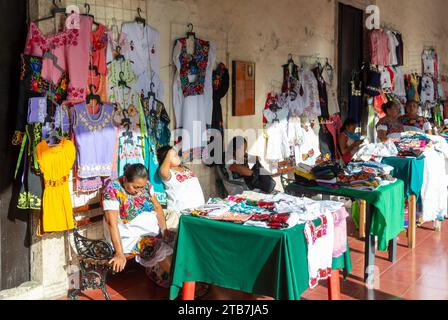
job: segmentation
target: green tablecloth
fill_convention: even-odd
[[[321,186],[315,187],[306,187],[306,189],[319,192],[324,192],[356,199],[361,199],[372,205],[374,209],[371,225],[371,234],[378,237],[378,250],[383,251],[387,251],[389,241],[398,236],[404,229],[404,182],[398,179],[395,183],[381,187],[372,192],[362,191],[346,188],[333,188]],[[294,187],[294,184],[289,187]]]
[[[218,222],[191,216],[182,216],[180,220],[177,243],[173,258],[170,299],[176,299],[184,282],[202,282],[240,291],[273,297],[280,300],[299,300],[301,294],[309,288],[309,279],[307,257],[307,247],[303,224],[287,230],[276,230],[238,225],[230,223]],[[350,250],[334,261],[332,266],[336,269],[346,269],[347,275],[351,270]]]
[[[389,157],[383,159],[382,163],[392,166],[394,169],[393,176],[398,179],[402,180],[404,183],[404,194],[407,199],[410,195],[414,195],[419,199],[423,182],[424,168],[425,161],[424,157],[418,159],[414,158],[407,158]]]

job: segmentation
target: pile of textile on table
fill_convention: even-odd
[[[398,157],[414,157],[418,158],[424,153],[427,148],[431,147],[431,140],[424,134],[411,134],[407,135],[401,135],[400,139],[394,140],[396,146],[398,151]]]
[[[218,220],[231,222],[274,229],[288,229],[315,219],[327,212],[334,212],[342,208],[344,204],[339,202],[329,201],[316,201],[306,198],[299,198],[280,193],[273,195],[260,194],[255,192],[246,191],[242,195],[230,196],[224,199],[216,198],[210,199],[207,204],[198,208],[187,209],[180,212],[184,215],[190,215],[213,220]]]
[[[337,186],[337,176],[341,173],[342,169],[339,164],[331,161],[326,161],[320,163],[313,167],[302,164],[297,165],[294,171],[295,175],[295,179],[296,183],[303,186],[307,186],[311,187],[320,185],[325,186],[333,187]]]
[[[344,173],[338,176],[338,185],[342,187],[352,188],[353,189],[367,191],[373,191],[382,186],[387,185],[396,181],[397,180],[390,175],[393,169],[393,167],[379,163],[373,162],[351,162],[344,171]]]
[[[316,201],[306,198],[299,198],[280,193],[269,195],[246,191],[242,195],[230,196],[225,199],[213,198],[203,207],[181,211],[183,215],[193,215],[200,218],[238,223],[251,227],[255,227],[275,229],[288,229],[304,224],[303,232],[307,243],[307,254],[310,288],[315,288],[320,280],[327,279],[331,274],[333,259],[338,258],[347,252],[347,225],[346,221],[348,214],[343,203],[331,201]]]
[[[448,143],[443,137],[419,133],[405,132],[405,133],[390,135],[390,139],[398,139],[401,141],[427,141],[421,156],[423,156],[425,161],[422,187],[420,196],[421,202],[421,209],[422,213],[421,220],[425,222],[433,221],[437,219],[442,220],[447,217],[448,205],[447,203],[448,193],[447,169],[448,165]],[[416,146],[419,142],[414,142]]]

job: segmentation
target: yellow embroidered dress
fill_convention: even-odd
[[[74,164],[76,157],[76,151],[74,143],[69,140],[65,139],[58,145],[50,147],[46,141],[44,140],[38,144],[36,149],[39,166],[45,181],[45,187],[43,197],[43,232],[59,232],[74,229],[74,222],[73,211],[68,182],[70,172]]]

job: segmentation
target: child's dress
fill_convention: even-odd
[[[266,154],[266,159],[269,161],[280,161],[286,159],[290,157],[290,151],[288,133],[288,122],[289,108],[281,108],[275,112],[270,109],[264,109],[264,115],[268,122],[267,130],[268,136],[268,140]]]
[[[167,196],[167,209],[178,213],[186,209],[193,209],[201,206],[205,204],[205,200],[201,186],[198,177],[189,169],[185,168],[185,172],[178,172],[170,169],[171,178],[164,182]]]

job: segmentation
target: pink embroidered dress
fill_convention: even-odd
[[[72,104],[81,102],[85,100],[88,74],[90,36],[92,27],[93,19],[87,16],[79,16],[79,29],[70,29],[66,28],[62,31],[52,36],[45,36],[36,23],[31,23],[26,43],[25,54],[41,57],[43,58],[42,73],[42,78],[54,84],[58,84],[64,73],[68,73],[69,79],[67,102]]]

